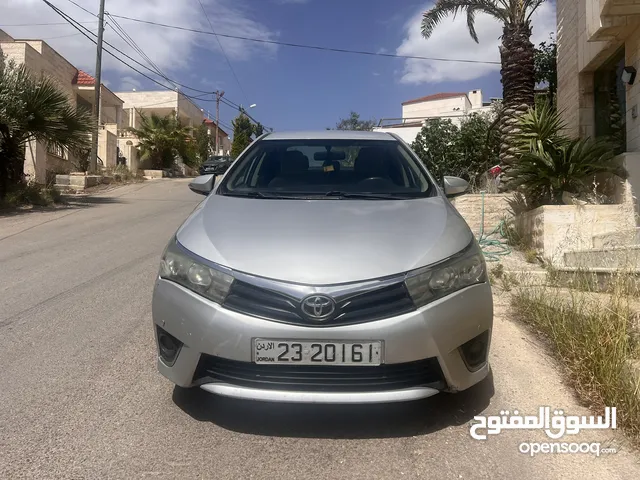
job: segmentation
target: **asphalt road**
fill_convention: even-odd
[[[300,406],[231,401],[197,391],[185,396],[156,372],[150,313],[150,298],[160,255],[169,237],[202,198],[189,191],[184,180],[161,180],[124,187],[88,200],[85,204],[68,209],[0,217],[0,478],[80,478],[319,479],[480,478],[531,479],[640,479],[639,456],[627,446],[619,432],[583,432],[568,441],[599,441],[615,447],[619,453],[599,456],[558,454],[529,456],[518,452],[520,442],[549,441],[544,433],[511,430],[478,442],[469,436],[469,421],[481,412],[494,416],[503,408],[533,415],[541,405],[564,409],[568,414],[585,414],[542,346],[505,313],[505,300],[498,297],[492,351],[492,377],[478,387],[456,395],[441,394],[419,403],[374,406]]]

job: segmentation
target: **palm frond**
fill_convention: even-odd
[[[506,17],[506,11],[496,5],[496,0],[438,0],[434,6],[423,14],[423,19],[421,25],[421,32],[423,37],[427,39],[431,36],[435,27],[439,24],[447,17],[451,15],[455,16],[461,12],[467,12],[467,24],[470,34],[474,41],[478,42],[477,34],[475,30],[475,15],[478,11],[492,16],[501,21],[505,21]]]
[[[589,189],[589,183],[594,176],[602,174],[615,175],[623,179],[627,177],[627,173],[623,166],[614,157],[612,146],[608,141],[599,139],[574,139],[564,141],[552,148],[544,147],[536,147],[522,154],[518,161],[506,173],[508,180],[513,187],[523,189],[529,197],[541,199],[543,203],[561,203],[562,192],[581,193]]]
[[[530,21],[532,16],[535,12],[546,0],[528,0],[524,3],[526,3],[524,10],[525,15],[524,19],[525,23]]]
[[[564,144],[569,140],[562,132],[567,126],[562,117],[562,113],[547,105],[529,109],[527,113],[521,116],[518,121],[518,130],[513,139],[515,145],[522,154],[536,149],[545,149]]]

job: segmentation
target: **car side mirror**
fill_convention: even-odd
[[[192,192],[207,196],[213,189],[215,180],[215,175],[210,174],[208,175],[203,175],[196,177],[193,181],[188,184],[190,189]]]
[[[446,196],[454,196],[462,194],[466,192],[469,187],[469,183],[465,180],[458,177],[448,176],[444,176],[444,191]]]

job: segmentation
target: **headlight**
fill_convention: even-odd
[[[220,303],[224,302],[234,278],[229,274],[204,264],[192,257],[188,255],[184,249],[180,248],[174,238],[166,248],[161,261],[159,276],[164,279],[173,281],[215,302]]]
[[[471,245],[460,253],[439,264],[424,268],[408,273],[405,280],[405,284],[417,308],[437,299],[469,286],[487,281],[485,260],[477,244],[474,239]]]

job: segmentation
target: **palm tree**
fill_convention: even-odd
[[[187,154],[187,146],[189,143],[191,129],[183,125],[179,119],[173,113],[163,117],[153,113],[148,117],[139,111],[141,122],[141,128],[129,128],[129,130],[136,135],[140,142],[137,147],[141,155],[141,160],[150,160],[151,166],[156,169],[169,168],[173,164],[175,156],[179,155],[184,158]]]
[[[74,151],[87,148],[90,142],[91,116],[89,112],[75,108],[65,93],[59,89],[54,80],[47,77],[37,78],[28,71],[24,65],[18,65],[12,61],[7,62],[0,51],[0,198],[4,197],[8,190],[15,187],[24,181],[25,146],[31,141],[43,142],[48,146]]]
[[[466,13],[468,30],[473,40],[479,42],[475,27],[475,17],[477,13],[485,13],[495,18],[503,24],[502,44],[500,48],[501,64],[501,73],[503,88],[503,107],[500,131],[501,137],[500,160],[506,166],[510,165],[516,157],[516,149],[513,145],[511,138],[518,128],[517,118],[534,105],[535,72],[534,65],[534,45],[529,41],[532,33],[531,18],[533,13],[546,0],[438,0],[430,10],[424,13],[422,23],[422,36],[429,39],[435,27],[451,14]]]

